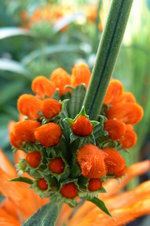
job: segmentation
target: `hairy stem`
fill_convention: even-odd
[[[112,0],[107,20],[102,36],[98,49],[96,58],[96,62],[92,72],[92,76],[91,81],[84,100],[84,104],[86,112],[89,116],[92,119],[96,119],[98,115],[100,112],[103,102],[104,97],[107,89],[110,78],[112,74],[113,70],[119,51],[126,26],[128,19],[133,0]]]

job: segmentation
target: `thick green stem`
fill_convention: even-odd
[[[96,62],[92,72],[92,76],[90,84],[85,97],[84,104],[86,112],[89,116],[92,119],[96,119],[99,113],[102,106],[103,101],[109,82],[110,78],[112,74],[113,70],[119,51],[123,36],[126,26],[131,7],[133,0],[112,0],[107,20],[97,52]]]

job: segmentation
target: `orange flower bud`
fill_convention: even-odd
[[[22,145],[22,142],[30,142],[34,143],[35,141],[34,132],[40,125],[40,123],[36,121],[30,120],[24,120],[26,121],[21,121],[16,123],[14,126],[12,131],[10,135],[10,141],[12,145],[18,148],[19,147]]]
[[[42,179],[39,179],[37,184],[40,189],[43,190],[43,191],[48,189],[48,186],[46,180],[44,178],[40,178]]]
[[[43,125],[36,129],[35,133],[34,133],[36,140],[40,142],[43,146],[48,147],[53,146],[57,144],[58,144],[62,134],[62,130],[61,130],[60,126],[55,123],[49,123],[44,125]]]
[[[104,160],[104,155],[103,151],[96,146],[91,144],[85,144],[78,150],[77,155],[77,162],[79,163],[82,173],[83,176],[87,178],[100,178],[106,174],[106,170]]]
[[[72,87],[74,87],[78,86],[82,84],[85,84],[86,87],[88,87],[91,75],[90,69],[89,68],[87,64],[83,63],[79,63],[75,65],[72,69],[72,74],[71,81]]]
[[[115,149],[111,148],[107,148],[103,149],[103,150],[105,154],[106,153],[105,159],[104,159],[106,166],[108,175],[109,174],[113,174],[117,176],[122,172],[124,172],[125,167],[126,169],[126,164],[124,159]]]
[[[106,117],[109,119],[113,119],[115,118],[127,124],[131,124],[134,125],[138,123],[141,120],[143,116],[143,111],[142,107],[135,103],[120,103],[122,104],[117,104],[110,108],[106,110]]]
[[[134,96],[131,92],[123,92],[122,96],[120,98],[119,103],[135,103],[136,101],[135,97]]]
[[[59,88],[59,95],[65,94],[67,92],[71,92],[71,89],[69,88],[65,88],[66,85],[70,85],[71,83],[71,78],[69,74],[63,69],[61,68],[57,68],[59,69],[54,70],[50,76],[50,78],[55,84],[56,88]]]
[[[41,110],[46,118],[50,119],[54,117],[59,114],[62,108],[61,102],[60,104],[57,100],[51,99],[46,99],[42,102],[41,109]]]
[[[91,134],[93,130],[93,127],[90,121],[87,117],[83,116],[79,116],[75,121],[72,126],[72,129],[74,133],[75,134],[79,136],[87,136]]]
[[[29,153],[28,153],[26,157],[26,160],[31,167],[35,168],[39,166],[41,160],[41,156],[40,152],[36,151],[33,152]]]
[[[54,83],[47,78],[43,76],[39,76],[35,78],[32,83],[32,89],[33,91],[38,97],[43,98],[46,96],[51,97],[55,91],[56,88]]]
[[[126,129],[125,133],[123,137],[119,139],[119,141],[122,145],[123,148],[129,148],[133,147],[136,143],[137,139],[137,136],[132,126],[131,125],[127,125],[126,128]]]
[[[34,120],[40,117],[41,116],[37,113],[41,110],[41,105],[42,101],[36,97],[32,95],[28,94],[25,94],[19,97],[17,105],[19,112],[29,117],[29,118]]]
[[[61,195],[67,198],[75,198],[77,195],[78,191],[76,185],[73,183],[67,183],[69,184],[64,184],[60,191]]]
[[[118,98],[119,100],[121,95],[122,95],[123,91],[123,86],[121,82],[117,80],[112,79],[109,84],[104,100],[104,103],[108,104],[112,104],[118,102]]]
[[[65,165],[62,159],[60,157],[58,158],[57,158],[50,160],[49,165],[50,172],[51,170],[53,173],[60,174],[64,171]]]
[[[96,191],[100,189],[102,185],[101,181],[98,179],[90,179],[88,186],[88,190],[92,191]]]
[[[109,137],[113,140],[119,139],[120,138],[124,135],[126,128],[125,124],[121,122],[118,120],[109,120],[105,122],[104,125],[104,130],[108,131],[109,135]]]

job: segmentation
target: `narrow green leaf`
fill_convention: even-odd
[[[6,27],[4,28],[0,28],[0,40],[3,39],[10,37],[23,35],[27,35],[25,36],[29,35],[29,32],[26,30],[21,28],[13,27]]]
[[[108,215],[112,217],[104,202],[101,200],[95,197],[87,200],[93,203],[98,207],[104,212]]]
[[[53,203],[47,203],[49,204],[45,205],[39,209],[36,213],[29,218],[22,226],[54,226],[58,215],[58,205]]]
[[[28,64],[32,61],[39,57],[41,57],[42,52],[45,55],[51,55],[56,53],[67,52],[72,52],[79,51],[86,52],[86,49],[84,49],[84,44],[78,45],[73,44],[69,44],[65,45],[64,43],[63,45],[59,44],[61,45],[57,45],[47,46],[47,47],[42,49],[38,49],[34,51],[33,51],[29,54],[24,57],[21,62],[23,65],[27,65]]]
[[[30,77],[30,72],[22,65],[19,63],[15,61],[6,59],[0,58],[0,70],[7,71],[19,74],[26,78],[30,78],[31,76]]]
[[[19,177],[15,178],[11,180],[9,180],[13,182],[14,181],[18,182],[22,182],[30,184],[33,184],[33,181],[30,179],[26,177]]]

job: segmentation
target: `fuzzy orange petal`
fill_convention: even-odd
[[[106,165],[107,173],[110,174],[114,174],[116,176],[120,175],[120,176],[123,176],[119,174],[121,173],[119,172],[123,172],[123,174],[124,176],[124,169],[126,169],[126,164],[124,159],[115,149],[111,148],[106,148],[102,150],[105,151],[103,152],[107,154],[106,155],[104,161]]]
[[[66,85],[71,85],[71,77],[64,69],[60,68],[59,68],[55,70],[54,70],[50,76],[51,81],[55,83],[56,88],[59,88],[59,94],[62,95],[66,93],[67,92],[71,92],[71,89],[69,88],[65,88]]]
[[[87,64],[83,63],[79,63],[75,65],[72,69],[72,74],[71,81],[72,87],[74,87],[78,86],[82,84],[85,84],[86,87],[88,87],[91,75],[90,69],[89,68]]]
[[[104,100],[104,103],[109,104],[113,104],[117,102],[119,102],[117,101],[121,98],[120,97],[123,93],[123,86],[121,82],[117,80],[112,79],[109,84]]]
[[[117,104],[106,110],[106,117],[109,119],[117,119],[124,123],[134,125],[136,124],[142,119],[143,115],[143,111],[142,107],[135,103],[125,103],[121,104]]]
[[[83,176],[89,178],[100,178],[106,174],[106,170],[104,160],[104,155],[101,149],[100,150],[97,146],[90,144],[85,144],[78,150],[77,155],[77,162],[79,163],[82,173]]]
[[[43,101],[41,106],[41,110],[45,117],[49,119],[50,119],[58,115],[60,112],[62,108],[62,104],[56,100],[52,99],[46,99],[44,100]]]
[[[135,96],[130,92],[123,92],[122,96],[120,98],[119,103],[135,103],[136,101]]]
[[[55,91],[56,88],[54,83],[47,78],[43,76],[39,76],[35,78],[32,83],[32,89],[33,91],[38,97],[43,98],[46,96],[51,97]]]
[[[28,94],[23,94],[25,95],[20,96],[18,100],[17,105],[19,112],[29,117],[29,118],[34,120],[40,117],[41,116],[37,113],[41,110],[41,107],[42,101],[36,97],[32,95]]]
[[[35,133],[36,140],[38,140],[43,146],[48,147],[53,146],[59,143],[62,133],[62,131],[60,127],[60,126],[55,123],[50,122],[52,123],[48,123],[44,125],[43,125],[36,129],[34,135]]]
[[[117,139],[121,138],[124,134],[126,129],[126,127],[124,123],[119,121],[120,120],[114,120],[113,119],[106,121],[104,124],[104,130],[108,131],[109,135],[110,138],[114,140]]]
[[[137,136],[132,126],[131,125],[127,125],[126,128],[126,130],[124,136],[119,139],[119,141],[122,145],[123,148],[129,148],[133,147],[136,143],[137,139]]]

